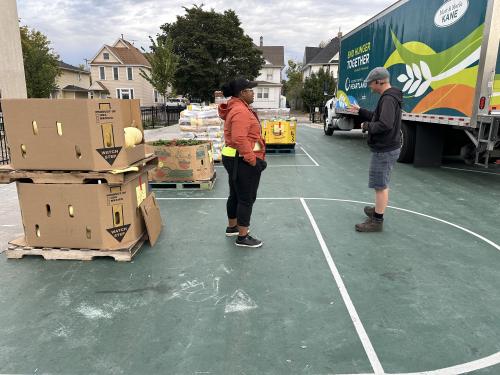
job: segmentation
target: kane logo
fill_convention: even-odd
[[[118,156],[122,148],[123,147],[110,147],[112,148],[108,148],[96,149],[96,151],[112,166],[114,162]]]
[[[436,26],[442,28],[450,26],[454,24],[460,20],[465,14],[468,8],[469,4],[468,0],[447,0],[438,10],[435,15],[434,22]]]
[[[121,242],[124,237],[126,234],[130,226],[130,224],[128,224],[123,226],[107,229],[107,230],[117,241]]]

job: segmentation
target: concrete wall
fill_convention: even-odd
[[[0,59],[0,87],[2,98],[26,98],[27,94],[21,45],[18,17],[16,0],[1,0],[0,23],[0,44],[1,48]]]

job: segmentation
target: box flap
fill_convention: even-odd
[[[162,226],[162,220],[157,202],[154,193],[152,193],[141,203],[140,207],[143,217],[145,221],[151,247],[154,246],[161,232]]]

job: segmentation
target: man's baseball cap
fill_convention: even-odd
[[[364,82],[368,84],[374,81],[381,80],[389,79],[390,78],[390,74],[388,70],[386,68],[382,67],[377,67],[370,71],[370,72],[364,81]]]

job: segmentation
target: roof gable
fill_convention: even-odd
[[[108,46],[109,45],[104,45],[94,57],[90,62],[90,64],[105,63],[118,63],[123,64],[123,61],[112,51],[112,47]],[[106,52],[110,53],[110,58],[112,54],[113,60],[105,60],[103,56],[103,52],[104,53]]]
[[[305,50],[303,64],[306,65],[323,49],[320,47],[305,47]]]
[[[333,62],[335,56],[339,53],[340,49],[340,39],[337,37],[335,37],[318,53],[307,64],[327,64]]]
[[[266,65],[270,65],[274,66],[283,67],[285,66],[284,59],[284,46],[256,46],[262,53],[264,58],[266,61]]]
[[[117,61],[124,65],[136,65],[140,66],[151,67],[148,61],[142,53],[134,46],[129,42],[123,39],[119,39],[119,40],[115,42],[113,46],[104,45],[96,56],[92,61],[92,64],[102,63],[104,62],[109,63],[114,61],[103,60],[95,61],[96,59],[101,53],[103,49],[107,49],[112,55],[116,57]]]

